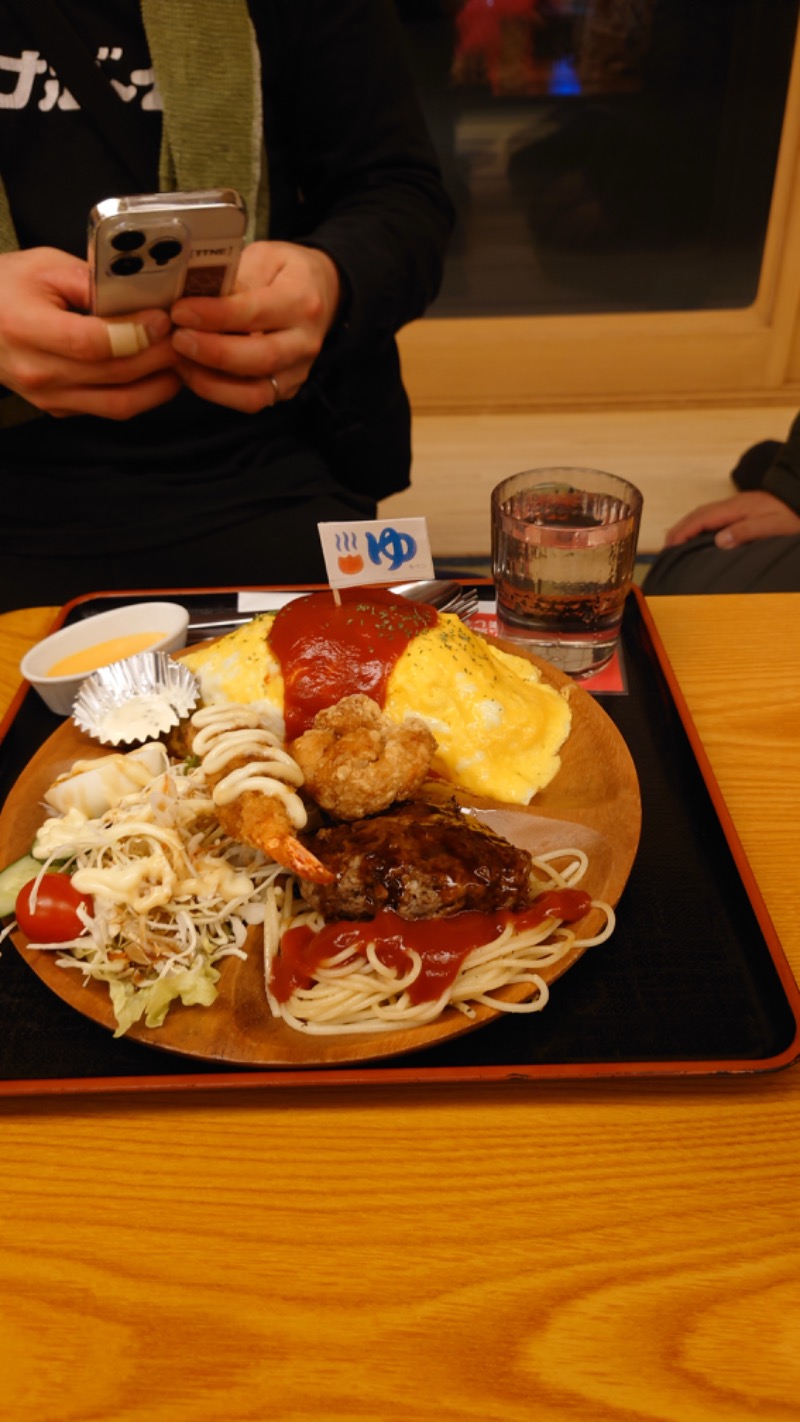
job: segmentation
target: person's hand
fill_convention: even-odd
[[[167,313],[155,310],[111,322],[83,313],[89,305],[89,274],[86,262],[53,248],[35,248],[0,256],[0,383],[48,414],[59,417],[87,413],[120,421],[170,400],[181,387],[175,368],[175,356],[168,336],[172,325]]]
[[[171,313],[177,328],[171,340],[179,356],[178,369],[184,383],[202,398],[249,414],[294,396],[306,380],[336,316],[340,299],[340,279],[335,263],[320,250],[282,242],[255,242],[245,249],[239,267],[236,290],[228,297],[184,298],[175,303]]]
[[[672,547],[685,542],[704,532],[714,532],[714,543],[721,548],[733,548],[762,538],[800,534],[800,516],[780,499],[765,490],[756,490],[740,493],[724,500],[703,505],[682,518],[666,533],[665,546]]]

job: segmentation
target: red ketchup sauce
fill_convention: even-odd
[[[519,931],[535,927],[550,918],[569,923],[585,916],[592,902],[588,893],[577,889],[545,890],[528,909],[518,912],[499,910],[494,912],[466,911],[447,918],[404,920],[391,910],[382,910],[372,920],[331,922],[317,933],[305,926],[290,929],[282,935],[281,951],[272,964],[270,987],[278,1002],[287,1002],[296,988],[311,986],[318,966],[346,949],[351,948],[354,962],[366,953],[367,944],[373,941],[380,962],[401,977],[409,970],[410,962],[406,948],[413,948],[422,958],[421,972],[407,991],[413,1004],[435,1000],[453,983],[466,956],[473,949],[500,936],[509,923]]]
[[[337,703],[341,698],[361,691],[383,706],[388,678],[397,661],[413,638],[439,620],[435,607],[411,601],[386,589],[343,589],[339,606],[328,591],[296,598],[277,612],[267,640],[280,664],[284,681],[284,709],[287,739],[292,740],[309,728],[318,712]]]

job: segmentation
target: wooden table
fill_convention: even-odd
[[[10,1422],[263,1419],[392,1419],[458,1422],[673,1419],[678,1422],[779,1422],[800,1417],[800,1073],[795,1069],[748,1079],[353,1090],[5,1102],[0,1109],[2,1192],[0,1406]],[[800,595],[654,600],[653,611],[795,974],[800,975],[797,857],[800,852]],[[0,618],[0,698],[11,694],[20,647],[46,629],[51,614],[39,610]]]

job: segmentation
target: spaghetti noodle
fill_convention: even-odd
[[[268,890],[265,920],[265,988],[271,1012],[294,1029],[312,1035],[336,1035],[358,1032],[377,1033],[428,1024],[449,1007],[473,1018],[478,1004],[509,1013],[530,1013],[542,1010],[550,994],[542,973],[576,950],[602,944],[613,932],[616,917],[610,904],[585,896],[580,908],[597,911],[605,920],[597,932],[585,938],[559,916],[560,895],[577,887],[589,864],[583,850],[567,848],[533,858],[533,867],[539,870],[550,887],[538,921],[526,927],[526,914],[479,915],[498,930],[461,955],[449,979],[432,997],[429,983],[419,988],[426,971],[424,956],[413,945],[413,925],[398,919],[396,936],[375,927],[378,921],[342,925],[342,947],[317,963],[311,958],[286,972],[286,946],[296,931],[306,930],[301,942],[309,943],[326,928],[322,916],[307,907],[289,880],[282,891],[275,885]],[[512,984],[527,984],[531,991],[524,1001],[513,1002],[495,994]],[[444,940],[454,919],[437,919],[435,932]]]

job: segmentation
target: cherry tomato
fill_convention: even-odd
[[[86,929],[77,911],[78,905],[84,905],[90,914],[94,910],[92,897],[82,893],[75,888],[68,876],[57,873],[47,873],[41,878],[35,900],[35,907],[31,907],[31,894],[36,881],[32,880],[21,888],[16,900],[15,916],[20,929],[31,942],[48,943],[64,942],[80,936]]]

